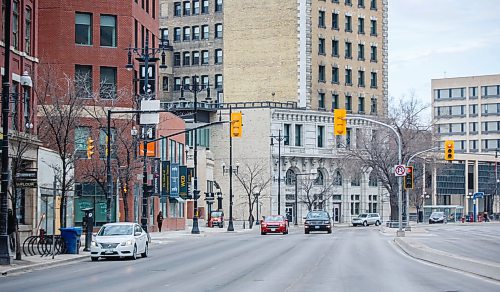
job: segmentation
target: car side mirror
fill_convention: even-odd
[[[134,236],[139,236],[143,233],[141,232],[136,232],[135,231]]]
[[[302,217],[302,219],[306,219],[306,217]]]

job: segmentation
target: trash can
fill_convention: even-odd
[[[66,249],[65,253],[70,254],[77,254],[79,253],[80,241],[80,237],[82,233],[82,228],[80,227],[70,227],[66,228],[60,228],[61,234],[61,236],[64,241],[66,248]]]

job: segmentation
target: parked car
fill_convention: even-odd
[[[445,212],[434,212],[430,215],[429,220],[429,224],[438,223],[447,223],[447,219],[444,213]]]
[[[353,226],[363,225],[364,226],[373,225],[377,226],[381,224],[381,218],[379,214],[377,213],[363,213],[358,216],[352,218],[351,222]]]
[[[139,224],[135,223],[119,222],[121,223],[110,223],[103,225],[91,243],[91,261],[97,261],[101,257],[107,258],[110,257],[127,257],[135,260],[139,252],[143,258],[148,256],[149,235],[142,228]]]
[[[288,220],[282,215],[273,215],[271,216],[266,216],[263,221],[262,219],[260,226],[261,230],[261,235],[265,235],[268,233],[279,233],[288,234]]]
[[[327,233],[332,233],[332,225],[331,218],[328,212],[324,211],[310,211],[305,218],[304,228],[305,234],[309,234],[312,231],[327,231]]]
[[[211,227],[218,226],[219,228],[223,228],[224,226],[224,213],[221,211],[212,211],[211,214],[210,220],[208,224],[210,228]]]

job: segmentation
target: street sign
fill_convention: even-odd
[[[27,171],[18,172],[15,177],[18,179],[24,179],[29,180],[31,179],[36,180],[37,178],[37,171],[35,170],[25,170]]]
[[[159,113],[141,113],[140,116],[140,123],[141,125],[150,124],[155,124],[155,125],[159,124]],[[140,106],[141,111],[153,111],[160,110],[160,100],[143,100],[145,99],[141,100],[141,108]]]
[[[483,198],[484,196],[484,192],[477,192],[473,194],[473,198],[472,199],[474,200],[478,198]]]
[[[401,177],[406,175],[406,166],[404,165],[395,165],[394,169],[395,171],[395,176]]]
[[[37,181],[18,181],[20,182],[16,182],[16,187],[21,188],[37,188]]]

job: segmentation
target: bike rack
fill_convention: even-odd
[[[52,246],[53,240],[55,240],[54,249],[54,254],[61,254],[66,252],[66,248],[65,244],[60,235],[45,235],[43,236],[31,236],[27,238],[23,243],[23,252],[25,256],[33,256],[37,255],[44,256],[48,256],[52,254]]]

